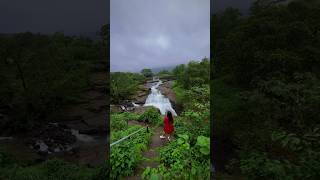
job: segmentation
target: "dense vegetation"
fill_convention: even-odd
[[[183,105],[184,109],[180,116],[175,118],[174,122],[175,130],[174,135],[176,139],[165,146],[160,148],[159,166],[156,168],[146,168],[142,177],[145,179],[197,179],[210,179],[210,125],[209,86],[209,60],[204,58],[201,62],[192,61],[186,65],[179,65],[173,70],[173,74],[176,79],[173,88],[179,102]]]
[[[108,32],[109,28],[106,24],[101,30],[101,35],[104,41],[94,41],[85,37],[65,36],[61,31],[53,34],[37,34],[28,32],[24,33],[8,34],[0,34],[0,136],[12,136],[17,139],[25,140],[30,134],[49,122],[57,122],[61,121],[61,116],[65,111],[65,106],[81,103],[84,99],[82,94],[92,86],[91,82],[89,78],[92,72],[98,68],[102,68],[108,64],[103,62],[108,55],[106,51],[108,44]],[[25,162],[20,159],[15,159],[7,149],[1,147],[0,152],[0,179],[91,179],[102,179],[108,176],[108,164],[106,163],[100,167],[91,168],[68,163],[58,159],[47,160],[39,162],[31,158]]]
[[[21,179],[26,180],[31,180],[56,179],[85,180],[98,180],[103,179],[108,176],[108,168],[105,166],[94,168],[89,168],[75,165],[67,163],[63,161],[56,159],[48,160],[42,163],[27,163],[20,162],[7,154],[0,151],[0,179],[21,180]]]
[[[153,111],[153,108],[140,115],[133,113],[126,112],[122,113],[115,113],[111,114],[111,120],[110,124],[111,128],[111,143],[112,143],[134,132],[143,128],[139,133],[134,135],[134,137],[124,141],[111,147],[110,160],[111,168],[110,179],[116,179],[133,175],[134,171],[138,164],[142,159],[142,151],[146,150],[153,130],[149,128],[147,133],[147,129],[137,125],[128,125],[128,121],[131,120],[143,121],[147,117],[157,117],[154,119],[159,120],[160,115],[159,115],[158,111]]]
[[[146,149],[151,135],[151,131],[147,132],[146,128],[142,128],[144,129],[129,140],[122,142],[111,147],[111,153],[110,160],[111,168],[110,179],[119,179],[120,177],[124,177],[128,176],[133,175],[134,169],[137,165],[142,159],[142,151]],[[124,137],[138,130],[143,127],[134,125],[127,128],[128,129],[116,131],[115,129],[112,129],[111,134],[111,143]]]
[[[0,128],[8,133],[12,133],[24,130],[29,130],[37,124],[42,123],[50,119],[55,119],[59,111],[63,105],[79,100],[79,93],[90,86],[88,78],[89,78],[90,68],[98,61],[102,59],[102,49],[101,42],[95,42],[89,39],[80,37],[69,37],[59,32],[52,35],[35,34],[27,32],[26,33],[10,34],[0,34],[0,113],[8,116],[9,120],[5,122],[1,121]]]
[[[151,69],[143,69],[141,70],[141,74],[142,74],[146,77],[152,77],[153,75],[153,73]]]
[[[231,174],[240,174],[251,179],[319,179],[320,166],[319,162],[320,154],[319,126],[320,92],[320,64],[319,60],[320,54],[320,5],[318,1],[312,0],[305,1],[296,0],[285,3],[271,0],[264,0],[253,3],[248,17],[241,16],[238,10],[229,8],[221,14],[214,15],[212,19],[212,36],[214,59],[212,66],[211,82],[214,124],[214,156],[218,171],[223,170]]]
[[[110,95],[112,104],[113,103],[118,103],[121,101],[130,99],[132,95],[134,95],[138,89],[138,85],[142,83],[145,79],[144,76],[138,73],[122,72],[112,72],[110,73],[111,83],[111,87],[110,89],[111,93]]]

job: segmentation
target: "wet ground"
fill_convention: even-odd
[[[160,136],[163,132],[163,128],[161,127],[157,127],[154,132],[151,138],[151,140],[147,150],[143,152],[143,159],[137,167],[135,171],[133,176],[127,177],[124,179],[133,180],[138,180],[142,179],[141,175],[147,167],[149,167],[153,168],[157,167],[159,163],[158,162],[159,155],[158,148],[159,148],[165,145],[165,144],[169,142],[165,139],[161,139]]]

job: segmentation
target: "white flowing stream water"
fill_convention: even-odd
[[[144,105],[145,106],[153,106],[159,109],[162,115],[165,115],[167,111],[171,111],[174,116],[178,116],[177,115],[175,111],[172,107],[170,102],[168,98],[161,94],[160,90],[158,88],[162,83],[161,79],[160,81],[159,79],[158,82],[154,85],[151,88],[151,92],[148,96]]]

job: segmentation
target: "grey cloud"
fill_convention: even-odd
[[[50,33],[58,31],[63,31],[67,34],[77,34],[100,31],[101,26],[109,22],[109,5],[108,0],[0,0],[0,33],[11,33],[29,31],[33,32]]]
[[[110,31],[111,71],[138,71],[144,68],[160,67],[185,63],[191,60],[199,60],[210,55],[210,0],[152,0],[111,0],[110,5],[111,10],[110,19]]]

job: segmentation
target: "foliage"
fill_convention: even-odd
[[[135,167],[141,161],[142,157],[141,152],[147,148],[148,143],[152,133],[148,133],[145,129],[136,134],[131,138],[121,142],[120,144],[115,145],[111,147],[111,154],[110,159],[111,169],[110,178],[113,179],[118,179],[118,178],[132,175]],[[122,131],[116,131],[111,133],[111,143],[126,136],[140,129],[142,126],[131,126],[127,129]]]
[[[183,104],[184,110],[181,114],[181,117],[176,121],[175,126],[181,127],[176,129],[177,132],[182,132],[184,131],[190,133],[194,137],[202,135],[209,136],[210,113],[209,94],[209,85],[202,85],[201,87],[195,86],[191,87],[187,90],[181,88],[178,83],[174,88],[174,92],[175,92],[178,100],[180,100],[179,103]],[[193,143],[197,139],[192,138]]]
[[[88,168],[80,166],[69,164],[61,160],[53,159],[39,164],[34,164],[26,166],[19,164],[14,161],[7,162],[0,165],[0,179],[25,180],[37,180],[48,179],[57,180],[64,179],[77,180],[75,179],[82,180],[89,180],[102,178],[106,178],[107,176],[106,174],[101,172],[101,167],[106,173],[108,168],[103,168],[106,164],[100,167],[94,168]],[[8,156],[3,153],[0,153],[0,158],[3,163],[3,156]]]
[[[111,87],[110,91],[111,95],[111,102],[118,103],[123,100],[126,100],[131,98],[131,96],[135,94],[138,88],[138,84],[144,79],[141,75],[134,73],[117,72],[113,72],[110,74],[111,82]]]
[[[110,128],[112,131],[121,130],[122,130],[126,129],[128,125],[127,124],[126,118],[125,120],[122,115],[123,114],[111,114],[110,121],[111,119],[110,124]]]
[[[174,77],[172,72],[167,70],[163,70],[159,71],[156,75],[161,79],[172,78]]]
[[[287,174],[285,169],[286,167],[281,164],[279,160],[272,160],[267,157],[266,154],[262,154],[250,153],[248,157],[241,160],[241,167],[242,172],[248,175],[248,178],[253,179],[282,179],[293,179],[290,174]]]
[[[171,72],[167,70],[162,70],[157,73],[158,76],[163,75],[170,75]]]
[[[156,178],[165,179],[209,179],[210,175],[209,170],[210,165],[209,160],[209,156],[207,152],[202,153],[203,149],[199,148],[200,147],[207,149],[210,147],[209,142],[209,138],[203,136],[199,136],[200,141],[204,141],[196,144],[190,144],[190,140],[188,135],[184,134],[179,134],[178,139],[166,146],[160,149],[160,160],[161,164],[156,168],[147,168],[144,172],[142,176],[144,179],[148,179],[152,177],[156,179]]]
[[[161,115],[158,109],[154,107],[147,107],[145,111],[140,116],[138,119],[140,121],[147,122],[153,124],[157,124],[162,123],[162,120]]]
[[[241,170],[251,178],[254,179],[266,178],[273,179],[312,179],[319,176],[320,162],[319,164],[318,160],[320,156],[319,149],[320,145],[317,139],[319,135],[319,128],[315,128],[301,137],[299,137],[295,134],[291,133],[289,134],[282,131],[277,132],[273,132],[271,137],[273,144],[271,148],[271,156],[265,153],[259,153],[257,152],[248,154],[241,160],[240,165]],[[274,157],[276,152],[276,158]]]
[[[185,99],[186,94],[185,93],[185,89],[183,87],[179,86],[178,86],[176,81],[174,81],[173,84],[172,88],[176,96],[176,99],[177,103],[178,103],[183,105],[185,101],[186,97]]]
[[[206,57],[199,62],[195,61],[191,61],[186,65],[182,64],[177,66],[173,69],[173,73],[176,78],[178,83],[184,88],[188,89],[193,86],[200,86],[204,84],[208,84],[209,83],[209,79],[210,65],[209,61]]]
[[[296,0],[285,3],[278,3],[272,0],[264,0],[253,3],[249,17],[242,17],[237,10],[229,9],[221,14],[213,15],[212,22],[217,26],[212,26],[212,30],[216,35],[212,37],[214,43],[212,51],[215,55],[213,60],[211,73],[213,89],[212,97],[215,121],[215,136],[216,142],[223,142],[233,148],[226,156],[222,164],[232,158],[228,166],[241,167],[232,169],[229,173],[236,173],[240,172],[252,179],[319,179],[318,165],[313,158],[318,158],[317,152],[319,140],[312,141],[311,145],[302,144],[304,135],[309,133],[309,128],[318,126],[320,98],[319,90],[320,64],[318,60],[320,53],[320,42],[318,30],[320,26],[320,22],[318,18],[320,4],[316,1],[304,1]],[[220,144],[216,144],[217,149],[221,148]],[[217,153],[216,158],[223,155]]]
[[[34,34],[28,32],[6,35],[0,35],[0,79],[1,77],[0,86],[0,111],[10,117],[10,123],[5,124],[1,129],[5,129],[10,133],[21,130],[27,130],[39,123],[45,121],[55,114],[66,104],[73,102],[79,98],[79,93],[90,86],[88,77],[93,64],[100,59],[100,51],[99,42],[94,42],[89,39],[78,37],[69,37],[59,32],[51,35]]]
[[[200,148],[200,152],[205,155],[209,155],[210,153],[210,139],[208,137],[202,136],[198,136],[196,146],[197,144]]]
[[[210,179],[210,162],[209,158],[210,154],[210,139],[208,138],[210,134],[209,126],[210,122],[209,118],[210,114],[209,111],[210,107],[209,100],[209,64],[208,60],[205,59],[200,62],[191,62],[187,65],[179,65],[173,70],[173,74],[176,76],[176,80],[173,85],[173,89],[176,95],[178,102],[183,105],[184,111],[174,120],[175,134],[176,139],[160,149],[160,165],[156,168],[146,168],[142,175],[143,179]]]
[[[138,120],[140,116],[137,114],[128,112],[124,112],[122,113],[112,113],[110,119],[110,125],[111,131],[114,131],[123,130],[127,129],[128,125],[128,121],[131,120]]]
[[[141,74],[142,74],[146,77],[152,77],[153,75],[153,73],[151,69],[143,69],[141,70]]]

